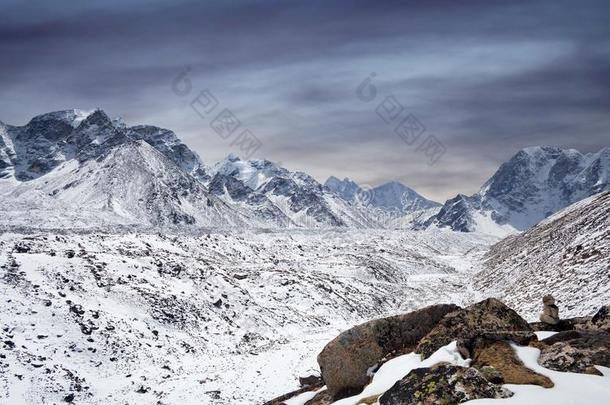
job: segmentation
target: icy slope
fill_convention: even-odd
[[[492,239],[449,231],[397,232],[381,231],[325,233],[295,232],[192,235],[179,236],[147,234],[0,234],[0,398],[9,398],[9,403],[58,403],[71,394],[77,404],[256,404],[298,387],[297,377],[314,372],[316,353],[341,330],[368,319],[411,310],[439,301],[465,304],[473,301],[466,276]]]
[[[529,320],[535,320],[541,308],[542,295],[552,294],[558,301],[562,317],[576,316],[594,313],[602,305],[607,305],[610,299],[610,191],[606,191],[575,204],[561,211],[522,234],[506,238],[491,248],[485,259],[485,269],[475,277],[475,288],[485,295],[494,295],[500,298],[523,315],[529,315]]]

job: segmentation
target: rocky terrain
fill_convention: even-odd
[[[196,234],[35,232],[28,234],[5,233],[0,236],[0,396],[10,403],[59,403],[66,398],[73,398],[75,403],[100,404],[185,404],[257,404],[298,387],[298,377],[314,372],[316,354],[337,332],[367,319],[406,312],[440,301],[464,305],[477,299],[466,278],[494,238],[441,230],[419,231],[330,231],[322,235],[316,231],[227,233],[217,232]]]
[[[535,311],[539,304],[539,292],[552,292],[557,301],[563,316],[592,315],[598,307],[605,304],[610,296],[610,285],[608,278],[610,271],[610,190],[575,204],[549,218],[538,225],[521,234],[508,237],[492,247],[484,259],[484,270],[476,275],[474,279],[475,289],[505,300],[509,305],[519,308],[528,319],[534,320]]]
[[[404,315],[373,320],[344,331],[326,345],[317,358],[321,374],[320,383],[307,385],[302,389],[270,401],[266,405],[292,404],[321,405],[375,404],[384,405],[457,404],[477,400],[485,400],[490,403],[585,404],[605,403],[610,397],[610,311],[610,306],[601,307],[593,318],[581,318],[572,320],[570,327],[561,332],[535,332],[546,325],[530,324],[498,299],[490,298],[464,308],[453,305],[434,305]]]
[[[39,115],[23,126],[0,125],[0,404],[84,403],[89,404],[259,404],[276,397],[275,404],[336,403],[400,404],[405,397],[448,404],[473,399],[533,402],[530,383],[553,388],[544,398],[574,399],[570,384],[584,384],[591,399],[605,394],[591,374],[605,373],[608,340],[596,330],[608,328],[607,310],[597,312],[610,298],[609,230],[608,149],[590,155],[548,147],[528,148],[503,165],[476,196],[451,199],[443,207],[395,181],[371,188],[331,177],[324,186],[306,173],[291,171],[269,160],[242,160],[234,155],[208,166],[170,130],[144,125],[130,126],[99,111],[68,110]],[[532,323],[544,309],[546,324]],[[539,331],[559,333],[545,342]],[[486,297],[498,297],[511,308],[494,299],[470,306]]]

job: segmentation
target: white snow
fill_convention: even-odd
[[[534,332],[538,339],[538,340],[542,340],[552,336],[556,334],[558,332],[550,331],[537,331],[535,332]]]

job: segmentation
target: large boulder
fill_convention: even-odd
[[[603,331],[589,331],[582,330],[578,331],[570,331],[560,332],[542,341],[547,346],[542,349],[538,362],[541,366],[558,371],[571,372],[602,375],[593,365],[610,367],[610,334]]]
[[[497,299],[490,298],[465,308],[448,314],[420,341],[415,351],[422,354],[423,358],[427,358],[440,348],[455,340],[468,340],[478,338],[485,338],[495,340],[511,340],[521,344],[527,344],[536,338],[529,324],[513,310]]]
[[[489,382],[476,368],[468,368],[441,363],[429,368],[421,368],[412,370],[409,374],[397,382],[379,398],[380,405],[416,405],[457,404],[471,400],[486,398],[493,398],[500,399],[512,396],[511,392],[499,385]]]
[[[323,379],[327,386],[329,394],[336,399],[341,398],[359,393],[370,380],[370,371],[387,355],[396,351],[403,352],[407,349],[412,349],[418,344],[419,340],[430,332],[446,314],[458,310],[457,305],[441,304],[427,307],[407,314],[374,320],[354,327],[342,333],[326,345],[317,358]]]

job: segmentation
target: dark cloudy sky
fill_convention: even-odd
[[[591,152],[610,145],[610,1],[590,1],[330,1],[324,0],[294,1],[109,1],[91,2],[0,0],[0,120],[12,124],[24,124],[35,114],[67,108],[102,108],[111,116],[122,116],[128,125],[144,123],[171,128],[209,164],[237,149],[210,129],[210,122],[196,114],[188,103],[206,88],[217,98],[220,108],[228,108],[263,144],[253,157],[282,162],[287,168],[307,171],[323,182],[331,174],[372,185],[394,178],[439,201],[460,192],[473,193],[501,163],[525,145],[549,144]],[[408,146],[375,112],[376,106],[391,95],[427,128],[417,143]],[[433,134],[447,150],[432,167],[417,144]],[[183,97],[172,92],[172,80],[189,66],[192,92]],[[367,103],[356,97],[356,88],[373,72],[377,98]]]

